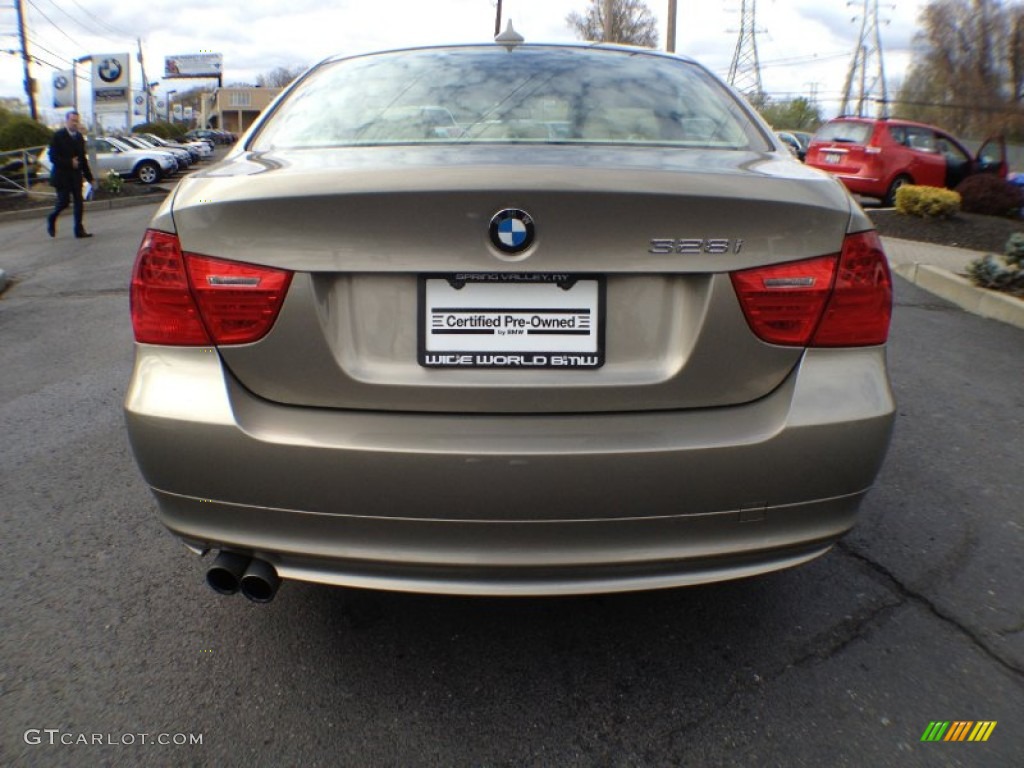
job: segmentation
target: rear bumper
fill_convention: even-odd
[[[871,197],[883,197],[888,191],[883,179],[871,175],[846,173],[836,170],[834,166],[815,165],[811,167],[826,171],[840,180],[851,193]]]
[[[254,554],[274,564],[281,576],[340,585],[465,594],[565,594],[665,587],[741,577],[794,565],[821,554],[853,525],[858,503],[874,479],[888,445],[894,406],[885,371],[884,348],[811,351],[777,391],[749,405],[696,411],[577,415],[473,415],[354,412],[279,406],[253,397],[225,372],[215,351],[140,346],[126,404],[127,429],[141,470],[156,495],[163,524],[196,549],[223,548]]]
[[[882,197],[888,191],[881,179],[876,178],[845,174],[837,174],[838,178],[846,185],[850,192],[869,197]]]

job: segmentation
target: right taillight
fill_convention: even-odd
[[[131,313],[136,340],[141,343],[181,346],[198,346],[253,343],[266,335],[275,322],[291,280],[291,271],[181,252],[178,236],[148,229],[138,252],[131,284]]]
[[[744,270],[730,274],[733,285],[747,321],[753,332],[764,341],[778,345],[824,347],[867,346],[886,342],[891,315],[892,289],[888,264],[876,232],[869,231],[846,236],[841,254]]]
[[[887,259],[876,231],[868,231],[846,236],[840,257],[838,271],[830,300],[810,345],[824,347],[865,346],[883,344],[887,340],[892,310],[892,281]]]

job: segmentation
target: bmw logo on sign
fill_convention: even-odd
[[[121,63],[116,59],[112,58],[108,58],[103,60],[97,70],[101,79],[105,82],[110,83],[117,82],[121,76],[122,70]]]
[[[532,217],[524,211],[519,209],[504,209],[493,216],[490,223],[490,238],[493,245],[501,252],[511,254],[517,254],[523,252],[533,244],[535,233],[534,223]]]
[[[63,90],[67,88],[69,84],[68,79],[62,75],[58,75],[54,77],[53,83],[56,90]]]

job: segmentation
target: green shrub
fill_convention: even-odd
[[[122,194],[124,182],[120,175],[111,168],[103,177],[99,183],[100,188],[112,195],[117,195]]]
[[[1007,262],[1020,268],[1024,268],[1024,233],[1013,233],[1009,238],[1005,246],[1005,258]]]
[[[8,151],[49,144],[52,135],[52,130],[26,116],[20,115],[14,115],[4,122],[0,130],[0,151]]]
[[[962,198],[962,211],[994,216],[1017,218],[1024,203],[1024,197],[1020,188],[993,174],[979,174],[968,177],[955,188]]]
[[[902,214],[928,218],[948,218],[954,215],[960,210],[961,198],[957,192],[941,188],[915,185],[903,185],[897,189],[895,196],[895,208]]]
[[[1005,246],[1005,254],[1001,257],[990,255],[971,262],[967,268],[967,275],[975,284],[981,287],[1005,292],[1024,297],[1024,233],[1014,233],[1009,238]]]

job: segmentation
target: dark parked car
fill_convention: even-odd
[[[212,141],[215,144],[230,144],[237,140],[234,134],[225,131],[214,129],[192,129],[184,135],[190,139],[200,139]]]
[[[1001,137],[988,139],[974,156],[953,135],[933,126],[897,119],[877,119],[858,117],[839,117],[823,125],[812,138],[805,159],[807,165],[827,171],[837,176],[853,193],[882,200],[885,204],[893,205],[897,188],[906,184],[953,188],[970,175],[980,173],[994,173],[1005,178],[1007,171],[1005,144]]]
[[[776,135],[790,150],[792,154],[802,161],[805,156],[805,147],[793,132],[783,131],[775,131]]]

